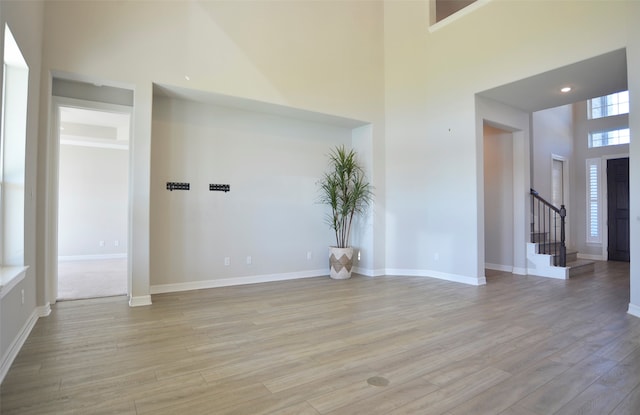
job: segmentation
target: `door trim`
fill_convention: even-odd
[[[122,105],[57,96],[51,95],[51,125],[50,135],[51,139],[49,143],[47,177],[47,202],[48,206],[47,219],[47,228],[46,257],[47,266],[46,277],[46,296],[49,304],[55,304],[58,296],[58,243],[59,187],[60,137],[59,121],[60,117],[60,108],[69,107],[86,109],[107,112],[126,113],[130,115],[129,127],[130,131],[129,154],[129,194],[131,193],[132,183],[131,167],[132,161],[131,141],[133,136],[133,107]],[[127,259],[131,261],[131,247],[128,243]],[[128,282],[127,286],[131,288],[131,273],[127,272]],[[127,233],[131,233],[130,213]],[[129,203],[131,207],[131,199]]]

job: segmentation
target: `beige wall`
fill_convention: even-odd
[[[640,12],[640,3],[633,1],[611,2],[553,2],[496,0],[487,3],[475,11],[432,32],[427,31],[428,9],[426,2],[400,1],[385,2],[385,76],[387,203],[386,266],[482,278],[481,259],[475,253],[484,253],[481,219],[478,215],[483,197],[477,177],[481,175],[480,139],[475,127],[474,97],[476,93],[611,51],[626,47],[630,90],[638,87],[640,68],[640,30],[636,22]],[[640,273],[634,264],[640,262],[640,241],[632,238],[632,304],[640,304]],[[640,235],[640,194],[632,195],[632,235]],[[640,114],[633,108],[630,118],[632,132]],[[632,169],[632,184],[640,178],[640,169]],[[632,137],[631,158],[639,155]],[[606,21],[606,31],[592,29],[603,25]],[[633,101],[638,92],[631,92]]]
[[[637,2],[515,2],[495,0],[430,33],[427,2],[217,2],[161,3],[161,8],[142,3],[86,2],[47,2],[47,38],[45,60],[49,68],[130,84],[136,89],[134,161],[133,240],[134,294],[144,294],[148,286],[150,134],[152,81],[266,101],[373,122],[372,164],[379,201],[375,209],[384,219],[377,219],[374,240],[375,268],[389,271],[401,269],[442,276],[482,278],[483,251],[481,187],[482,167],[476,123],[475,93],[626,46],[632,79],[636,52],[636,30],[631,16],[637,15]],[[616,22],[604,31],[592,31],[604,21]],[[460,250],[468,253],[462,262],[458,257]]]
[[[366,150],[377,197],[370,244],[374,259],[369,268],[383,272],[403,270],[426,275],[482,281],[484,261],[484,200],[482,134],[479,105],[475,93],[621,48],[626,48],[631,102],[640,102],[640,1],[555,2],[494,0],[430,33],[427,1],[351,2],[190,2],[46,1],[1,1],[0,19],[9,23],[31,69],[27,147],[25,262],[31,266],[22,286],[27,294],[24,308],[13,294],[3,298],[0,347],[6,348],[36,311],[36,304],[45,307],[51,296],[47,271],[51,259],[46,248],[55,236],[51,231],[52,196],[47,191],[51,176],[46,167],[52,153],[48,141],[51,73],[135,89],[130,245],[133,299],[145,303],[149,289],[153,82],[242,97],[371,122],[371,138],[358,144]],[[640,192],[636,192],[640,178],[640,146],[633,133],[640,130],[640,109],[632,105],[629,121],[631,129],[631,311],[640,316]],[[517,131],[514,152],[528,157],[528,130]],[[526,172],[515,171],[515,182],[528,182],[528,160]],[[513,253],[517,267],[521,252]]]
[[[153,82],[225,94],[358,119],[373,123],[371,161],[374,166],[384,166],[383,115],[383,51],[382,2],[121,2],[47,1],[46,5],[44,62],[46,68],[62,74],[76,74],[106,83],[110,82],[135,89],[132,176],[132,234],[130,245],[133,301],[147,302],[150,282],[150,182],[152,141],[151,124]],[[378,197],[384,199],[384,170],[376,169],[372,174]],[[375,252],[371,254],[382,265],[384,242],[379,237],[372,245]],[[45,73],[43,83],[49,82]]]
[[[128,217],[128,193],[129,179],[128,170],[129,152],[125,149],[116,149],[71,145],[60,145],[59,190],[58,257],[106,256],[118,254],[126,255],[127,249]]]
[[[10,356],[18,351],[15,347],[19,347],[18,338],[27,334],[39,315],[44,315],[47,311],[44,302],[40,301],[44,288],[44,281],[39,278],[40,274],[36,263],[36,213],[38,198],[36,190],[38,146],[39,106],[42,35],[43,3],[36,1],[27,2],[15,1],[1,1],[0,6],[0,47],[3,57],[4,33],[4,23],[8,24],[29,68],[29,87],[27,108],[25,193],[24,214],[25,221],[24,234],[24,262],[29,268],[23,281],[0,299],[0,381],[8,367]],[[24,303],[20,296],[24,289]]]
[[[496,128],[485,124],[483,141],[484,161],[484,185],[485,203],[484,207],[485,251],[484,263],[489,268],[511,272],[514,264],[513,257],[514,248],[513,227],[514,220],[513,201],[513,158],[514,138],[511,132]]]
[[[256,281],[261,279],[326,275],[327,248],[334,240],[333,234],[325,222],[327,209],[316,202],[319,196],[317,183],[325,169],[329,149],[338,145],[350,145],[353,129],[281,116],[169,98],[156,98],[154,102],[151,171],[151,276],[152,292],[220,285],[234,278],[238,281]],[[166,191],[166,181],[190,182],[190,191]],[[230,184],[231,192],[209,191],[209,183]]]

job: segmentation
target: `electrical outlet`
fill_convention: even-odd
[[[224,260],[224,264],[225,266],[229,266],[230,264],[230,257],[225,257]]]
[[[120,244],[119,240],[115,240],[114,242],[114,246],[117,247],[121,246],[120,245]]]
[[[439,253],[435,253],[434,256],[434,260],[437,261],[439,260]]]
[[[23,306],[25,302],[25,294],[24,289],[21,289],[21,302]]]
[[[306,254],[307,260],[311,260],[312,258],[312,253],[311,251],[307,251],[307,256]]]
[[[357,260],[360,261],[361,259],[361,251],[358,251],[357,256]]]
[[[246,259],[246,263],[247,265],[251,265],[252,263],[252,258],[251,256],[247,256]]]
[[[101,247],[105,247],[105,242],[104,240],[100,240],[99,242],[99,246]]]

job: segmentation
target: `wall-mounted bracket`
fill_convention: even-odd
[[[170,191],[177,190],[190,190],[190,183],[178,182],[167,182],[166,185],[166,189]]]
[[[212,191],[221,191],[225,192],[225,193],[230,191],[230,185],[228,184],[209,184],[209,190]]]

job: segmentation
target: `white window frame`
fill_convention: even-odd
[[[0,114],[0,215],[0,299],[5,296],[24,279],[27,268],[24,262],[24,228],[26,152],[26,137],[28,109],[29,68],[8,25],[4,23],[4,39],[2,83],[2,96]]]
[[[611,146],[629,144],[630,142],[630,128],[627,126],[623,127],[611,128],[610,129],[600,130],[589,131],[588,136],[588,148],[599,148]],[[629,133],[627,137],[628,137],[628,141],[624,142],[616,143],[607,143],[602,145],[594,146],[593,143],[593,135],[596,134],[614,132],[618,131],[622,131],[626,129]]]
[[[599,119],[617,116],[627,114],[629,113],[628,107],[629,107],[629,90],[625,91],[622,91],[615,93],[602,96],[587,100],[587,119],[590,120]],[[626,101],[622,101],[626,104],[627,109],[626,112],[617,112],[613,114],[603,115],[604,116],[593,117],[592,112],[593,108],[592,107],[592,101],[596,100],[600,100],[609,97],[618,96],[626,92]],[[622,104],[618,103],[614,104],[618,107]]]

